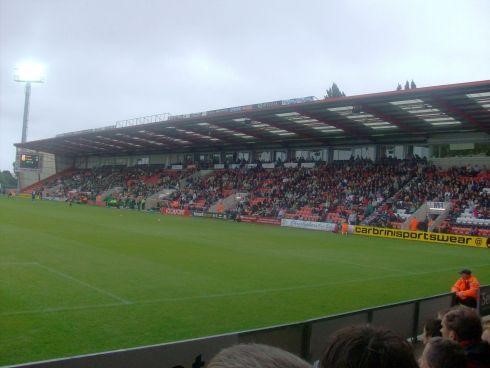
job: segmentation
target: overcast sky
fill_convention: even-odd
[[[368,1],[212,0],[201,1],[179,0],[0,0],[0,170],[11,169],[15,154],[13,144],[20,141],[24,98],[24,85],[13,81],[13,68],[21,61],[32,60],[44,63],[47,71],[46,83],[32,87],[28,140],[47,138],[59,133],[109,125],[118,120],[167,112],[174,114],[188,113],[274,100],[314,95],[322,97],[334,80],[347,95],[391,90],[407,79],[414,79],[418,86],[425,86],[490,79],[490,0],[426,0],[416,1],[376,0]]]

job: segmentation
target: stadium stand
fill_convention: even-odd
[[[108,166],[95,169],[67,170],[38,184],[36,188],[44,193],[42,197],[61,200],[71,199],[94,202],[99,198],[108,205],[126,208],[140,208],[138,204],[166,188],[168,192],[146,208],[158,210],[162,207],[200,211],[228,212],[234,216],[244,215],[279,219],[284,218],[335,223],[366,224],[378,226],[399,228],[425,203],[429,201],[450,203],[451,208],[447,217],[437,226],[436,231],[487,236],[490,232],[490,219],[488,195],[490,191],[490,173],[478,167],[466,167],[443,170],[429,164],[424,160],[415,158],[403,160],[388,158],[376,162],[360,159],[334,162],[329,164],[318,160],[313,167],[285,167],[279,163],[270,169],[263,168],[260,163],[248,169],[244,163],[237,168],[206,170],[206,175],[199,175],[198,164],[189,164],[190,169],[174,170],[159,166],[148,165],[133,167]],[[224,208],[223,200],[238,193],[242,193],[242,198],[230,207]],[[427,221],[422,221],[418,228],[427,229]],[[428,221],[434,220],[430,215]]]
[[[264,218],[276,223],[283,219],[336,224],[346,223],[383,227],[486,236],[490,235],[490,216],[488,202],[490,183],[488,170],[490,119],[490,80],[429,87],[319,100],[312,96],[180,115],[146,117],[95,129],[64,133],[52,138],[17,144],[18,152],[44,152],[53,156],[52,166],[58,174],[49,177],[46,170],[19,169],[19,183],[26,183],[23,193],[39,192],[46,198],[85,202],[100,205],[153,210],[168,209],[170,213],[192,212],[222,214],[228,218]],[[36,177],[47,179],[31,184]]]

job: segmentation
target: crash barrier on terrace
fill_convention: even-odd
[[[279,347],[311,361],[318,360],[329,336],[341,328],[352,325],[370,323],[391,329],[405,338],[415,341],[422,332],[424,323],[428,318],[434,318],[439,311],[449,308],[452,304],[453,294],[449,293],[413,300],[309,320],[301,322],[259,329],[213,336],[177,342],[106,352],[101,353],[20,365],[14,367],[33,368],[103,368],[134,368],[138,367],[153,368],[201,368],[218,352],[224,348],[235,344],[255,342]],[[479,305],[481,315],[490,315],[490,284],[481,288]]]

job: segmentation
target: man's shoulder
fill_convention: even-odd
[[[490,362],[490,346],[487,342],[481,341],[478,343],[472,344],[468,346],[464,349],[466,354],[469,359],[470,360],[474,360],[478,362],[483,362],[489,364]]]

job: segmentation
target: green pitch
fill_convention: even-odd
[[[18,363],[170,341],[290,322],[446,292],[462,267],[471,267],[484,285],[490,283],[490,252],[486,249],[476,249],[415,242],[354,236],[342,237],[336,234],[197,218],[185,218],[76,205],[68,207],[66,203],[43,202],[1,197],[0,205],[0,365]]]

